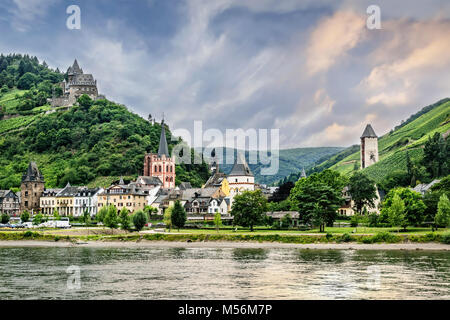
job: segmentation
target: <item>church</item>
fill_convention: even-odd
[[[162,120],[161,125],[161,132],[158,151],[157,153],[150,153],[145,155],[144,162],[144,170],[143,175],[149,177],[155,177],[159,178],[162,183],[162,188],[169,189],[175,188],[175,180],[176,176],[175,167],[175,158],[170,156],[166,137],[164,120]]]

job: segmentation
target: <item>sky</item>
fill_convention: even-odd
[[[92,73],[98,82],[99,91],[109,99],[122,104],[146,118],[150,114],[159,121],[163,113],[170,128],[193,130],[194,121],[202,120],[204,129],[218,129],[225,133],[225,129],[279,129],[280,148],[335,146],[345,147],[357,143],[367,123],[371,123],[377,134],[381,136],[420,109],[450,95],[450,2],[446,0],[365,1],[283,0],[85,0],[0,0],[0,53],[26,53],[36,56],[50,66],[65,71],[76,57],[85,73]],[[81,9],[81,29],[73,30],[66,28],[67,7],[74,4]],[[379,5],[381,16],[381,29],[369,29],[366,25],[368,5]]]

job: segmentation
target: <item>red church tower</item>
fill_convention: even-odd
[[[175,179],[176,175],[175,170],[175,161],[174,157],[170,157],[165,131],[165,127],[164,120],[162,120],[161,125],[161,132],[158,152],[157,154],[151,153],[145,155],[144,162],[144,176],[158,177],[162,183],[162,188],[175,188]]]

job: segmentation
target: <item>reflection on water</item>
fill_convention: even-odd
[[[450,255],[446,252],[402,251],[317,250],[279,249],[146,248],[0,248],[0,299],[450,299]],[[81,290],[70,290],[67,285],[69,274],[65,271],[72,265],[81,267]]]

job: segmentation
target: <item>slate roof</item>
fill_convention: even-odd
[[[18,199],[17,195],[13,192],[10,190],[0,190],[0,202],[3,198],[10,197],[16,198]]]
[[[367,124],[367,125],[361,137],[362,138],[368,138],[366,137],[373,138],[377,138],[377,136],[375,132],[370,124]]]
[[[164,122],[163,120],[161,123],[161,132],[159,145],[158,152],[158,156],[160,157],[163,155],[167,156],[165,157],[170,157],[168,147],[165,131],[165,127]]]
[[[162,185],[162,184],[161,180],[157,177],[145,176],[140,176],[136,179],[136,181],[131,183],[131,184],[135,184],[152,185]]]
[[[242,155],[243,154],[239,154],[237,158],[236,157],[235,162],[231,171],[229,175],[227,176],[253,176],[253,175],[245,159]]]
[[[205,187],[216,187],[221,186],[222,182],[226,177],[226,174],[225,174],[221,172],[215,172],[207,181],[205,185]]]
[[[179,186],[179,189],[182,190],[191,189],[192,187],[190,182],[181,182]]]
[[[78,187],[73,187],[69,184],[71,183],[67,183],[66,187],[61,190],[56,196],[59,197],[71,197],[76,195],[78,191]]]
[[[22,182],[44,182],[44,178],[42,174],[40,172],[35,162],[30,162],[26,173],[22,177]]]

